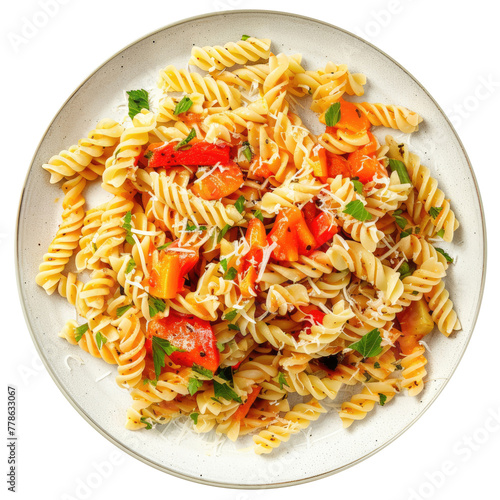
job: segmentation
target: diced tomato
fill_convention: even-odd
[[[158,261],[151,271],[149,280],[150,294],[156,297],[167,299],[175,298],[176,294],[181,292],[184,286],[184,276],[195,266],[199,259],[199,255],[195,250],[191,250],[183,252],[177,252],[172,249],[179,247],[179,241],[177,240],[165,250],[160,252]]]
[[[190,126],[201,123],[203,120],[203,115],[198,113],[188,112],[186,113],[181,113],[178,115],[179,119],[185,123]]]
[[[309,225],[311,221],[315,218],[318,212],[317,208],[314,202],[310,201],[311,202],[306,203],[302,210],[306,223]]]
[[[315,249],[326,243],[332,239],[334,235],[339,232],[339,228],[334,220],[325,212],[322,212],[314,218],[308,225],[310,230],[316,241],[316,245]]]
[[[195,316],[186,316],[171,312],[169,316],[156,320],[154,319],[148,323],[147,336],[150,341],[146,344],[146,348],[151,354],[152,346],[151,338],[154,336],[167,340],[174,346],[185,351],[181,352],[175,351],[169,356],[172,362],[184,366],[191,367],[194,363],[214,372],[217,370],[220,360],[219,352],[217,346],[217,341],[212,329],[210,322],[200,319]]]
[[[352,177],[358,177],[360,182],[364,184],[372,180],[375,175],[384,176],[388,177],[387,171],[383,165],[375,157],[364,154],[360,149],[354,152],[349,154],[348,159]]]
[[[178,292],[179,286],[179,282],[182,277],[180,273],[180,269],[179,254],[172,254],[163,253],[158,262],[153,268],[149,280],[150,294],[156,297],[167,299],[175,298]]]
[[[377,151],[379,147],[379,143],[375,137],[372,133],[368,131],[367,134],[370,139],[370,142],[362,147],[359,151],[366,155],[372,155]]]
[[[245,237],[250,247],[250,249],[243,259],[243,278],[240,283],[240,291],[243,297],[248,298],[255,296],[255,285],[258,274],[257,270],[258,266],[262,261],[263,255],[263,249],[267,244],[266,233],[264,225],[258,218],[254,218],[249,223]]]
[[[259,386],[255,386],[252,391],[248,396],[246,402],[240,405],[236,411],[232,416],[232,421],[240,421],[245,418],[252,405],[255,401],[260,393],[261,387]]]
[[[189,149],[183,149],[175,150],[177,143],[171,142],[160,147],[156,147],[153,151],[153,153],[148,165],[151,168],[182,165],[189,166],[201,166],[199,165],[213,166],[220,162],[223,166],[229,162],[230,145],[225,143],[220,143],[214,144],[194,139],[189,143]]]
[[[277,216],[275,222],[271,231],[267,238],[270,245],[274,242],[278,243],[271,254],[276,260],[291,261],[297,261],[299,255],[306,255],[316,246],[316,242],[304,219],[302,212],[297,207],[287,208],[280,211]]]
[[[319,146],[317,155],[312,157],[313,165],[313,172],[314,176],[320,178],[325,183],[328,176],[328,162],[326,153],[326,149]]]
[[[231,161],[229,161],[217,168],[209,175],[194,183],[192,190],[194,194],[206,200],[215,200],[220,199],[229,195],[236,191],[243,184],[243,175],[237,164]]]
[[[328,172],[328,177],[335,178],[338,174],[346,178],[351,176],[351,172],[349,164],[347,160],[342,156],[327,152]]]
[[[306,222],[301,212],[299,211],[300,216],[299,216],[295,226],[296,228],[298,239],[298,249],[299,255],[307,255],[311,253],[317,247],[317,243]]]
[[[305,334],[311,334],[311,326],[316,325],[323,325],[323,320],[326,314],[321,311],[313,306],[306,306],[301,308],[301,311],[309,315],[303,320],[311,325],[305,328]]]
[[[277,245],[272,252],[272,257],[277,260],[294,262],[298,260],[298,242],[297,233],[292,221],[287,216],[285,210],[281,210],[276,217],[273,227],[267,238],[269,246],[275,242]]]
[[[356,133],[370,129],[371,124],[365,114],[358,110],[354,103],[340,99],[340,111],[341,117],[339,121],[335,126],[335,127]]]
[[[251,248],[263,248],[267,245],[266,238],[266,232],[265,227],[262,221],[256,217],[251,219],[248,225],[245,237]]]

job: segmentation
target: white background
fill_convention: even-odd
[[[496,258],[499,238],[496,221],[499,178],[499,131],[500,75],[498,25],[498,8],[493,1],[414,0],[300,1],[191,0],[187,2],[112,0],[54,0],[57,11],[28,39],[20,40],[25,19],[31,20],[42,11],[42,1],[9,2],[1,21],[2,78],[1,83],[1,120],[3,188],[0,203],[1,313],[3,338],[1,415],[5,419],[6,384],[18,386],[18,498],[58,499],[131,497],[193,497],[256,500],[282,495],[296,499],[309,495],[342,498],[362,497],[373,500],[500,498],[498,487],[500,431],[500,403],[498,355],[500,351],[497,285],[500,275]],[[372,42],[408,69],[428,90],[452,119],[474,166],[484,203],[488,227],[490,262],[482,309],[473,337],[460,366],[444,391],[427,413],[399,439],[368,460],[340,474],[316,482],[279,491],[235,491],[194,484],[164,474],[120,452],[81,418],[56,387],[39,361],[24,321],[16,290],[14,266],[15,222],[20,193],[33,153],[48,124],[66,98],[100,64],[124,46],[147,33],[183,18],[219,10],[247,8],[285,10],[321,19],[355,33]],[[2,479],[1,490],[6,491],[7,449],[1,445]],[[96,466],[106,461],[115,464],[96,473]],[[80,486],[90,480],[91,488]],[[491,415],[498,416],[494,426]]]

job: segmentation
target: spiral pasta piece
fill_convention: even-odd
[[[241,40],[237,42],[231,42],[227,43],[223,46],[217,46],[193,47],[191,51],[191,57],[188,63],[198,67],[205,71],[222,70],[233,66],[236,64],[245,64],[249,61],[255,62],[261,59],[269,59],[271,39],[259,39],[254,37],[250,37],[245,40]]]
[[[443,281],[435,286],[427,293],[424,296],[432,312],[431,314],[432,318],[438,327],[439,331],[446,336],[448,336],[454,331],[461,329],[461,324],[458,318],[457,314],[453,308],[453,303],[449,298],[449,293],[446,289]]]
[[[432,237],[442,229],[444,230],[443,241],[452,242],[454,231],[459,227],[459,223],[450,207],[449,201],[446,200],[444,192],[438,188],[438,181],[432,177],[429,169],[421,164],[418,156],[408,151],[406,144],[398,145],[391,136],[386,136],[386,142],[389,147],[389,157],[402,161],[405,165],[414,187],[418,193],[416,197],[412,197],[407,206],[408,213],[413,217],[416,223],[420,223],[421,227],[421,234]],[[439,211],[438,215],[434,217],[430,215],[431,207]]]
[[[63,204],[63,208],[62,221],[54,238],[49,246],[48,251],[44,256],[35,280],[38,285],[43,287],[48,294],[52,294],[56,289],[65,267],[78,245],[85,214],[84,207],[85,201],[82,192],[86,185],[86,180],[78,175],[63,184],[62,188],[65,193]]]
[[[361,279],[365,280],[376,286],[380,291],[384,293],[384,299],[389,304],[395,304],[404,292],[404,285],[399,279],[399,273],[395,271],[391,268],[382,264],[380,260],[372,254],[364,249],[360,243],[344,240],[340,235],[335,235],[333,243],[329,250],[326,253],[332,264],[336,269],[341,270],[348,269]]]
[[[120,138],[120,142],[114,154],[106,162],[106,168],[103,174],[103,186],[110,185],[115,188],[122,186],[127,179],[135,179],[135,172],[137,169],[136,160],[142,151],[142,147],[148,142],[148,133],[156,127],[156,119],[154,114],[146,110],[142,111],[133,118],[133,126],[125,130]]]
[[[401,359],[400,363],[403,369],[402,376],[401,387],[407,390],[409,396],[416,396],[423,390],[424,386],[424,380],[423,380],[427,373],[425,366],[427,364],[427,360],[425,356],[425,346],[421,345],[413,349],[413,352]]]
[[[402,131],[404,133],[412,133],[418,130],[418,126],[424,120],[421,116],[415,112],[409,110],[403,106],[389,105],[378,103],[372,103],[365,102],[356,104],[356,108],[364,114],[374,126],[382,126]]]
[[[116,145],[123,131],[123,127],[115,121],[110,119],[104,119],[99,122],[94,130],[89,133],[87,137],[80,140],[77,145],[72,146],[67,150],[61,151],[58,155],[54,156],[45,164],[41,166],[51,174],[50,183],[58,183],[63,178],[69,179],[78,173],[83,173],[90,165],[92,161],[100,158]]]
[[[379,382],[369,382],[365,384],[365,387],[360,394],[354,395],[349,402],[343,403],[339,414],[342,421],[343,427],[347,428],[355,421],[364,419],[370,411],[372,411],[377,403],[382,404],[381,396],[385,396],[384,404],[388,403],[395,395],[398,392],[397,379],[386,379],[385,381]]]
[[[210,76],[203,77],[197,73],[190,73],[183,69],[178,69],[173,66],[168,66],[160,72],[160,78],[158,82],[158,86],[167,91],[171,91],[191,93],[196,92],[202,94],[209,101],[217,100],[223,108],[228,106],[232,109],[238,108],[241,104],[241,94],[237,88],[222,81],[217,80]]]
[[[282,421],[268,427],[253,438],[254,442],[254,451],[258,454],[266,454],[270,453],[282,443],[288,441],[291,435],[295,434],[308,427],[312,421],[317,420],[321,414],[327,412],[315,399],[311,399],[308,403],[303,403],[296,405],[287,413]]]

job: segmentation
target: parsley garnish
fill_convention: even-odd
[[[453,258],[450,257],[443,249],[439,248],[435,248],[436,251],[443,255],[448,263],[453,263]]]
[[[225,235],[230,228],[231,230],[231,226],[228,224],[226,224],[223,229],[222,229],[218,235],[217,239],[217,243],[220,243],[222,239]]]
[[[80,341],[84,334],[85,333],[86,333],[89,328],[89,327],[88,323],[87,323],[80,325],[81,326],[75,328],[75,341],[78,342]]]
[[[123,224],[122,226],[124,230],[125,228],[126,234],[127,232],[125,239],[129,244],[133,245],[135,244],[135,240],[133,239],[131,230],[132,228],[131,222],[132,220],[132,216],[131,211],[128,211],[125,215],[123,220]]]
[[[191,396],[193,396],[200,388],[203,384],[203,381],[199,379],[195,378],[189,378],[188,385],[188,390]]]
[[[217,344],[216,345],[219,352],[223,352],[225,349],[225,344],[224,344],[221,342],[217,342]]]
[[[403,184],[407,184],[407,183],[411,184],[411,180],[408,173],[405,165],[402,161],[393,159],[389,159],[389,168],[391,172],[396,171],[398,174],[401,183]]]
[[[285,375],[284,376],[283,372],[279,372],[276,382],[278,382],[280,387],[280,390],[282,390],[285,385],[288,387],[290,387],[288,383],[287,382]]]
[[[325,122],[327,126],[332,127],[334,126],[340,121],[341,117],[340,102],[336,102],[329,107],[325,114]]]
[[[150,295],[148,300],[149,310],[150,317],[152,318],[157,314],[160,312],[164,312],[166,308],[166,305],[164,301],[158,298],[154,297]]]
[[[145,385],[149,383],[150,384],[156,387],[157,383],[157,380],[151,380],[147,378],[146,378],[144,379],[143,380],[143,385]]]
[[[240,331],[240,327],[238,325],[234,324],[229,324],[228,327],[230,330]]]
[[[263,217],[262,213],[260,209],[258,209],[254,212],[254,216],[260,220],[262,223],[263,221]]]
[[[124,313],[132,307],[131,305],[124,305],[126,306],[118,307],[116,313],[117,313],[117,317],[121,317]]]
[[[240,214],[242,213],[244,209],[245,199],[243,196],[240,196],[237,200],[235,204],[236,209],[237,209]]]
[[[366,383],[367,382],[371,380],[372,378],[370,374],[366,371],[364,371],[363,374],[365,378]]]
[[[132,119],[144,109],[150,110],[149,109],[148,92],[143,89],[137,90],[127,91],[128,97],[129,116]]]
[[[402,370],[403,368],[401,364],[396,364],[396,369],[398,370]]]
[[[438,237],[443,238],[445,233],[445,231],[443,228],[441,229],[436,233]]]
[[[400,274],[400,279],[402,280],[407,277],[412,275],[416,268],[415,264],[412,262],[405,262],[400,266],[399,270]]]
[[[102,347],[107,341],[107,338],[100,332],[97,332],[95,338],[97,346],[97,347],[100,351]]]
[[[173,242],[169,242],[165,244],[158,247],[157,246],[157,250],[163,250],[170,246]]]
[[[221,398],[225,399],[229,401],[233,400],[241,404],[242,404],[242,400],[232,388],[226,383],[222,384],[215,380],[213,381],[214,389],[214,393],[215,399]]]
[[[151,150],[147,151],[144,155],[144,158],[149,159],[153,156],[153,150]]]
[[[190,414],[190,417],[193,421],[195,426],[198,422],[198,418],[199,414],[195,412]]]
[[[217,374],[217,376],[226,381],[231,382],[233,381],[233,375],[232,366],[221,368]]]
[[[381,368],[381,366],[379,362],[378,361],[374,363],[374,368],[379,369]]]
[[[252,160],[253,154],[250,144],[248,141],[244,141],[242,144],[243,147],[242,152],[245,157],[249,163]]]
[[[131,257],[127,264],[125,271],[125,274],[127,274],[131,272],[136,266],[136,264],[135,260]]]
[[[188,96],[184,96],[181,101],[176,104],[174,111],[174,115],[178,115],[185,112],[189,110],[193,104],[193,102]]]
[[[384,394],[379,393],[379,404],[383,407],[386,402],[387,398],[388,397]]]
[[[355,177],[351,179],[351,180],[353,184],[355,192],[362,194],[363,192],[364,184],[360,182],[358,177]]]
[[[213,372],[210,370],[199,365],[195,363],[193,363],[192,368],[193,371],[197,373],[210,379],[214,378],[213,377]]]
[[[196,137],[196,132],[194,128],[192,128],[187,137],[186,137],[175,146],[174,145],[174,150],[176,151],[182,148],[183,149],[188,149],[193,146],[189,145],[189,142]]]
[[[436,219],[440,212],[442,211],[443,207],[431,207],[429,211],[429,214],[433,217],[431,218]]]
[[[201,226],[197,226],[193,224],[192,224],[188,221],[185,229],[187,232],[202,231],[206,231],[207,229],[207,227],[203,225]]]
[[[146,417],[141,417],[140,422],[146,425],[146,430],[148,430],[152,429],[152,425],[149,421],[148,422]]]
[[[233,267],[232,267],[228,269],[228,271],[224,274],[223,278],[226,280],[233,280],[237,275],[237,270]]]
[[[230,321],[234,320],[238,313],[238,311],[234,309],[232,309],[223,316],[223,319],[229,321]]]
[[[372,220],[372,216],[365,208],[361,200],[353,200],[347,204],[345,210],[342,212],[350,215],[358,220],[363,222]]]
[[[412,234],[412,228],[410,228],[406,231],[402,231],[400,234],[400,238],[402,239]]]
[[[161,370],[165,365],[165,355],[170,356],[174,352],[185,352],[184,350],[174,346],[167,340],[153,335],[152,340],[152,349],[154,365],[155,374],[157,380],[161,372]]]
[[[408,220],[400,215],[402,212],[402,210],[396,210],[393,214],[395,221],[400,228],[404,230],[407,224],[408,224]]]
[[[227,267],[228,263],[226,258],[225,258],[220,261],[220,264],[224,271],[225,272],[227,271]]]
[[[244,41],[245,41],[249,38],[251,37],[248,35],[242,35],[241,40]]]
[[[366,334],[358,341],[348,346],[350,348],[356,351],[364,357],[362,358],[367,358],[379,355],[382,351],[381,343],[382,339],[379,331],[376,327],[375,329],[371,331]]]

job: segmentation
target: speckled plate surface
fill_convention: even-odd
[[[485,232],[480,198],[472,169],[459,139],[441,110],[421,85],[399,65],[375,47],[349,33],[320,21],[284,13],[261,11],[232,11],[193,18],[168,26],[133,43],[106,62],[82,84],[66,102],[49,127],[34,157],[22,196],[19,214],[17,249],[18,281],[26,318],[36,346],[53,379],[67,398],[87,421],[112,442],[133,456],[163,471],[191,480],[219,486],[254,488],[290,485],[323,477],[353,465],[384,447],[414,423],[436,398],[458,365],[472,333],[482,297],[485,260]],[[48,184],[48,174],[40,166],[53,155],[74,143],[104,117],[122,118],[124,113],[117,108],[124,103],[123,90],[154,87],[159,69],[170,63],[185,68],[193,43],[200,46],[218,44],[240,39],[242,32],[273,40],[273,52],[301,53],[307,69],[315,69],[330,61],[347,64],[352,72],[367,74],[366,101],[399,104],[419,112],[425,120],[420,129],[410,140],[411,147],[430,168],[449,198],[461,224],[453,244],[444,247],[458,259],[449,271],[446,281],[464,329],[449,340],[437,332],[428,340],[432,350],[427,386],[418,398],[398,397],[384,408],[377,407],[369,417],[344,431],[335,409],[323,416],[305,432],[294,437],[269,456],[253,455],[250,437],[235,444],[228,442],[216,445],[213,434],[199,436],[173,426],[151,431],[130,432],[124,428],[125,412],[130,402],[127,392],[117,387],[111,375],[96,381],[114,368],[62,340],[57,335],[67,319],[74,317],[74,311],[62,298],[48,295],[34,283],[38,265],[56,230],[62,209],[54,200],[61,196],[60,187]],[[69,371],[64,359],[70,354],[80,356],[86,363]],[[402,134],[393,133],[394,137],[407,140]]]

